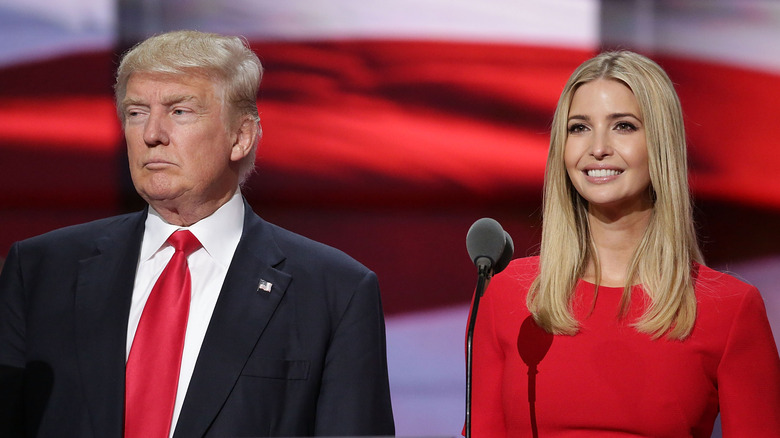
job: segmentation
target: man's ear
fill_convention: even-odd
[[[237,162],[240,161],[249,154],[258,138],[259,130],[259,124],[249,115],[245,115],[241,117],[241,122],[233,133],[233,142],[231,150],[231,161]]]

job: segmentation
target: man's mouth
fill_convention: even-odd
[[[153,160],[146,163],[145,163],[144,167],[151,170],[157,170],[166,168],[173,165],[173,164],[167,161],[161,160]]]

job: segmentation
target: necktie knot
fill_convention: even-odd
[[[198,239],[188,230],[177,230],[168,238],[167,242],[172,246],[173,246],[176,252],[182,251],[186,257],[202,246]]]

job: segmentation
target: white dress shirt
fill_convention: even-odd
[[[244,216],[244,205],[239,189],[232,198],[211,215],[188,227],[182,227],[169,224],[150,206],[145,224],[145,228],[134,286],[129,318],[126,348],[126,359],[129,354],[137,327],[146,302],[157,279],[173,255],[175,249],[165,242],[174,231],[187,228],[200,242],[203,246],[191,254],[187,259],[191,277],[191,300],[176,398],[169,437],[173,434],[206,331],[226,275],[242,233]]]

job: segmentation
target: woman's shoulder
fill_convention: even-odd
[[[738,278],[734,275],[716,270],[702,265],[695,265],[694,270],[694,286],[697,299],[699,319],[705,321],[711,319],[713,323],[730,325],[734,320],[750,320],[760,317],[766,319],[766,309],[759,290],[754,286]]]
[[[760,295],[756,287],[738,278],[734,275],[724,272],[703,265],[695,264],[693,271],[693,277],[695,290],[699,301],[705,300],[730,301],[732,300],[741,301],[748,297],[755,295]]]
[[[507,329],[507,333],[513,333],[517,335],[517,325],[523,321],[529,314],[526,305],[527,293],[537,274],[538,268],[538,257],[529,257],[512,260],[508,266],[501,272],[492,277],[483,297],[485,309],[483,312],[490,315],[496,327]]]
[[[529,257],[514,259],[509,264],[503,271],[493,276],[489,286],[490,290],[495,290],[497,294],[502,295],[508,293],[514,296],[521,293],[524,298],[524,296],[538,274],[539,259],[537,255],[533,257]]]
[[[530,257],[518,258],[511,261],[510,263],[504,271],[496,275],[496,277],[508,277],[515,280],[530,281],[532,282],[538,274],[539,270],[539,256],[532,256]]]
[[[539,262],[539,256],[530,256],[526,257],[518,258],[512,260],[509,265],[515,269],[529,269],[534,271],[538,270]]]

